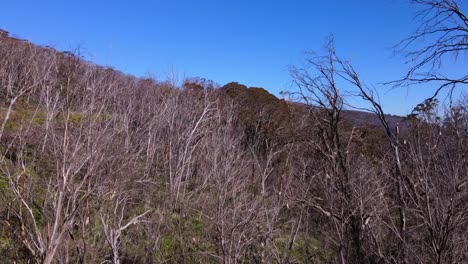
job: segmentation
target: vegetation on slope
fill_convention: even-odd
[[[77,55],[57,51],[12,38],[0,31],[0,257],[6,263],[367,263],[462,263],[468,261],[467,224],[468,175],[466,158],[468,144],[466,99],[452,105],[441,116],[434,98],[418,106],[405,122],[404,134],[387,114],[361,82],[350,64],[341,60],[330,45],[326,56],[309,58],[309,69],[292,69],[305,105],[280,100],[263,89],[231,83],[221,87],[203,79],[189,79],[179,88],[170,82],[137,78],[85,61]],[[360,122],[369,114],[343,111],[343,97],[337,84],[345,82],[357,87],[363,98],[369,102],[379,125]]]

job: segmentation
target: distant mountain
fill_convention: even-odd
[[[341,113],[345,119],[353,125],[358,126],[370,125],[372,126],[381,127],[382,125],[379,119],[376,114],[369,112],[360,111],[352,110],[345,110]],[[393,115],[386,115],[386,119],[390,126],[390,127],[394,127],[397,125],[404,130],[407,128],[407,122],[405,117]]]

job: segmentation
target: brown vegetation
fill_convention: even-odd
[[[434,98],[416,107],[412,115],[404,120],[385,114],[374,93],[362,84],[352,65],[338,57],[330,41],[325,56],[307,56],[304,68],[292,68],[292,74],[302,103],[293,103],[278,99],[261,88],[249,88],[235,82],[222,87],[203,79],[189,79],[179,88],[172,82],[137,78],[89,63],[76,54],[64,53],[9,38],[7,33],[0,32],[0,257],[0,262],[12,263],[468,263],[468,164],[467,103],[466,98],[440,112]],[[345,111],[341,85],[353,85],[369,105],[369,113]],[[372,112],[374,119],[364,122]]]

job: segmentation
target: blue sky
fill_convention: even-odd
[[[98,1],[28,1],[5,1],[2,5],[0,27],[17,36],[39,44],[53,46],[61,50],[72,50],[80,46],[91,60],[99,64],[111,66],[126,73],[141,76],[151,75],[163,80],[172,68],[184,77],[202,77],[213,80],[222,85],[231,81],[235,81],[251,86],[262,87],[277,95],[280,91],[293,89],[287,66],[299,63],[305,51],[321,51],[325,40],[332,33],[335,38],[336,49],[341,57],[349,59],[358,71],[364,81],[378,89],[385,109],[392,114],[407,114],[419,102],[430,95],[432,87],[421,87],[393,89],[377,84],[401,77],[407,67],[399,57],[393,57],[391,47],[410,33],[415,27],[413,16],[415,10],[404,0],[331,0],[327,1],[285,0],[268,1],[260,0],[219,1],[209,0],[187,1],[178,0],[154,1]]]

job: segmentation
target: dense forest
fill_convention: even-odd
[[[249,87],[233,82],[222,86],[202,78],[192,78],[182,81],[139,78],[87,61],[76,52],[62,52],[11,37],[5,30],[0,33],[0,263],[468,263],[468,118],[466,97],[453,98],[448,105],[439,103],[437,95],[441,90],[467,84],[467,78],[443,79],[431,72],[427,75],[417,74],[424,64],[439,59],[452,49],[439,44],[445,37],[451,45],[458,44],[462,53],[467,51],[468,22],[466,17],[448,1],[440,1],[440,5],[429,6],[428,12],[438,11],[428,25],[445,14],[458,15],[459,29],[447,28],[432,48],[406,53],[420,61],[395,86],[441,82],[434,96],[416,106],[409,117],[388,116],[379,102],[377,92],[364,85],[351,64],[337,55],[330,39],[323,55],[308,55],[303,65],[291,68],[291,75],[298,91],[289,93],[288,100],[279,99],[262,88]],[[341,85],[353,86],[369,107],[367,112],[346,110]],[[426,34],[440,34],[434,27],[424,27]],[[406,41],[410,42],[422,36],[417,33]],[[438,1],[415,1],[425,4]]]

